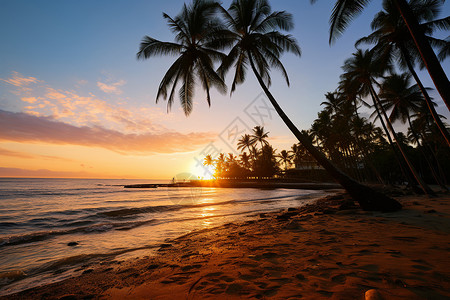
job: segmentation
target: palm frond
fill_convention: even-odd
[[[195,81],[192,72],[192,68],[189,68],[184,72],[183,77],[183,83],[179,91],[180,102],[183,110],[186,116],[189,116],[193,109],[193,98],[195,85]]]
[[[330,30],[329,43],[332,44],[345,30],[353,19],[361,13],[364,8],[371,0],[337,0],[333,8],[329,23],[330,23]]]
[[[178,73],[178,71],[182,66],[184,62],[184,56],[180,56],[171,66],[167,71],[160,83],[157,94],[156,101],[158,104],[159,97],[162,95],[164,99],[167,98],[167,89],[174,81]]]
[[[137,59],[147,59],[153,56],[160,55],[175,55],[179,54],[183,48],[183,46],[175,43],[167,42],[162,42],[151,37],[145,36],[140,44],[139,51],[137,54]]]
[[[165,13],[163,13],[163,18],[167,19],[167,22],[172,32],[176,34],[176,40],[179,41],[185,41],[189,40],[188,28],[186,28],[186,26],[182,21],[181,22],[179,17],[175,19],[174,19]]]
[[[427,33],[429,29],[436,30],[441,30],[446,31],[450,30],[450,16],[448,17],[431,21],[424,23],[420,25]]]
[[[272,42],[278,46],[284,51],[290,52],[298,56],[301,56],[301,49],[296,40],[294,37],[288,34],[282,34],[278,32],[271,32],[265,34]]]
[[[255,27],[250,28],[252,31],[264,33],[270,30],[271,31],[279,29],[281,30],[288,31],[292,30],[294,26],[293,19],[291,14],[284,11],[276,11],[271,14],[259,23],[255,24]]]
[[[445,46],[442,47],[439,52],[438,57],[440,61],[444,61],[449,55],[450,57],[450,43],[447,38]]]

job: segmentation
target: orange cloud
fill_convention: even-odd
[[[45,169],[34,170],[18,168],[6,168],[0,167],[0,177],[29,177],[52,178],[98,178],[102,177],[102,174],[97,174],[85,172],[84,171],[78,172],[56,171]]]
[[[97,86],[104,92],[107,93],[120,94],[123,92],[118,88],[121,86],[125,84],[126,83],[124,80],[120,80],[120,81],[108,85],[108,84],[100,82],[97,82]]]
[[[36,97],[22,97],[21,100],[28,103],[34,103],[38,101]]]
[[[70,159],[54,156],[40,155],[36,155],[22,152],[12,151],[7,149],[1,148],[0,149],[0,156],[7,156],[20,158],[27,159],[37,159],[54,160],[71,161],[75,161]]]
[[[19,73],[15,71],[13,71],[12,77],[7,79],[0,79],[0,80],[10,84],[18,87],[22,87],[30,84],[39,82],[39,80],[37,78],[33,77],[25,77]]]
[[[78,145],[90,147],[98,147],[103,148],[123,154],[140,154],[171,153],[195,151],[215,138],[216,134],[210,133],[194,133],[184,134],[176,132],[166,132],[135,134],[129,134],[104,128],[99,126],[91,127],[85,126],[79,127],[61,122],[48,117],[41,117],[23,113],[16,113],[0,110],[0,140],[6,141],[36,143],[44,143],[66,145]]]

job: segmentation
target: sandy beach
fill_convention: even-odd
[[[243,299],[322,299],[363,299],[371,294],[376,299],[450,299],[450,211],[448,203],[450,196],[444,195],[433,198],[422,196],[404,196],[397,198],[404,206],[403,210],[393,213],[364,212],[352,203],[345,194],[339,192],[334,196],[329,196],[319,200],[316,204],[272,214],[262,214],[255,220],[196,231],[162,244],[156,254],[122,262],[116,260],[103,262],[98,265],[86,265],[82,276],[6,296],[0,299]]]

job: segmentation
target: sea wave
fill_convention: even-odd
[[[99,223],[88,226],[84,226],[70,229],[62,230],[56,230],[42,231],[25,234],[13,235],[8,236],[0,238],[0,247],[10,246],[29,243],[41,241],[57,236],[68,234],[81,233],[86,233],[103,232],[115,229],[116,230],[127,230],[155,222],[155,219],[151,219],[149,220],[130,222],[103,223]]]

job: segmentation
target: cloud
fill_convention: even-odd
[[[7,79],[0,79],[0,80],[15,86],[17,87],[21,87],[26,86],[32,83],[36,83],[40,81],[37,78],[33,77],[26,77],[19,73],[15,71],[13,71],[12,77]]]
[[[44,143],[64,145],[77,145],[103,148],[123,154],[130,154],[145,155],[159,153],[172,153],[193,151],[210,142],[217,136],[213,133],[194,133],[184,134],[176,132],[150,132],[138,134],[128,133],[124,133],[99,126],[90,127],[86,126],[79,127],[58,121],[49,117],[44,117],[36,116],[24,113],[17,113],[0,110],[0,141],[26,142],[29,143]]]
[[[25,102],[33,104],[34,103],[38,101],[39,100],[35,97],[22,97],[21,100]]]
[[[118,95],[122,93],[122,92],[123,91],[118,88],[126,83],[124,80],[121,80],[115,83],[109,84],[108,84],[100,82],[97,82],[97,85],[103,92],[111,94],[116,94]]]
[[[110,94],[107,101],[90,92],[75,90],[70,90],[55,88],[33,77],[27,77],[16,72],[13,72],[9,79],[0,79],[6,82],[14,83],[17,85],[23,85],[27,84],[29,86],[15,86],[15,90],[11,91],[20,101],[22,111],[30,115],[41,116],[49,116],[53,119],[79,127],[84,126],[92,127],[96,125],[101,125],[101,127],[123,132],[131,133],[162,132],[168,131],[164,125],[155,123],[158,119],[163,123],[175,117],[174,116],[165,114],[161,108],[145,106],[136,107],[128,103],[135,102],[126,97]],[[126,83],[123,79],[111,85],[105,84],[105,91],[114,91],[119,94],[118,87]],[[16,110],[15,105],[14,108],[3,107],[2,110]],[[103,82],[115,82],[108,78]],[[35,81],[35,85],[30,83]]]
[[[38,159],[51,160],[70,161],[75,161],[73,160],[61,157],[54,156],[40,155],[31,154],[22,152],[12,151],[4,148],[0,148],[0,156],[7,156],[20,158],[27,159]]]
[[[97,174],[85,172],[84,171],[78,172],[56,171],[45,169],[34,170],[18,168],[6,168],[0,167],[0,177],[24,177],[55,178],[99,178],[105,175]]]

